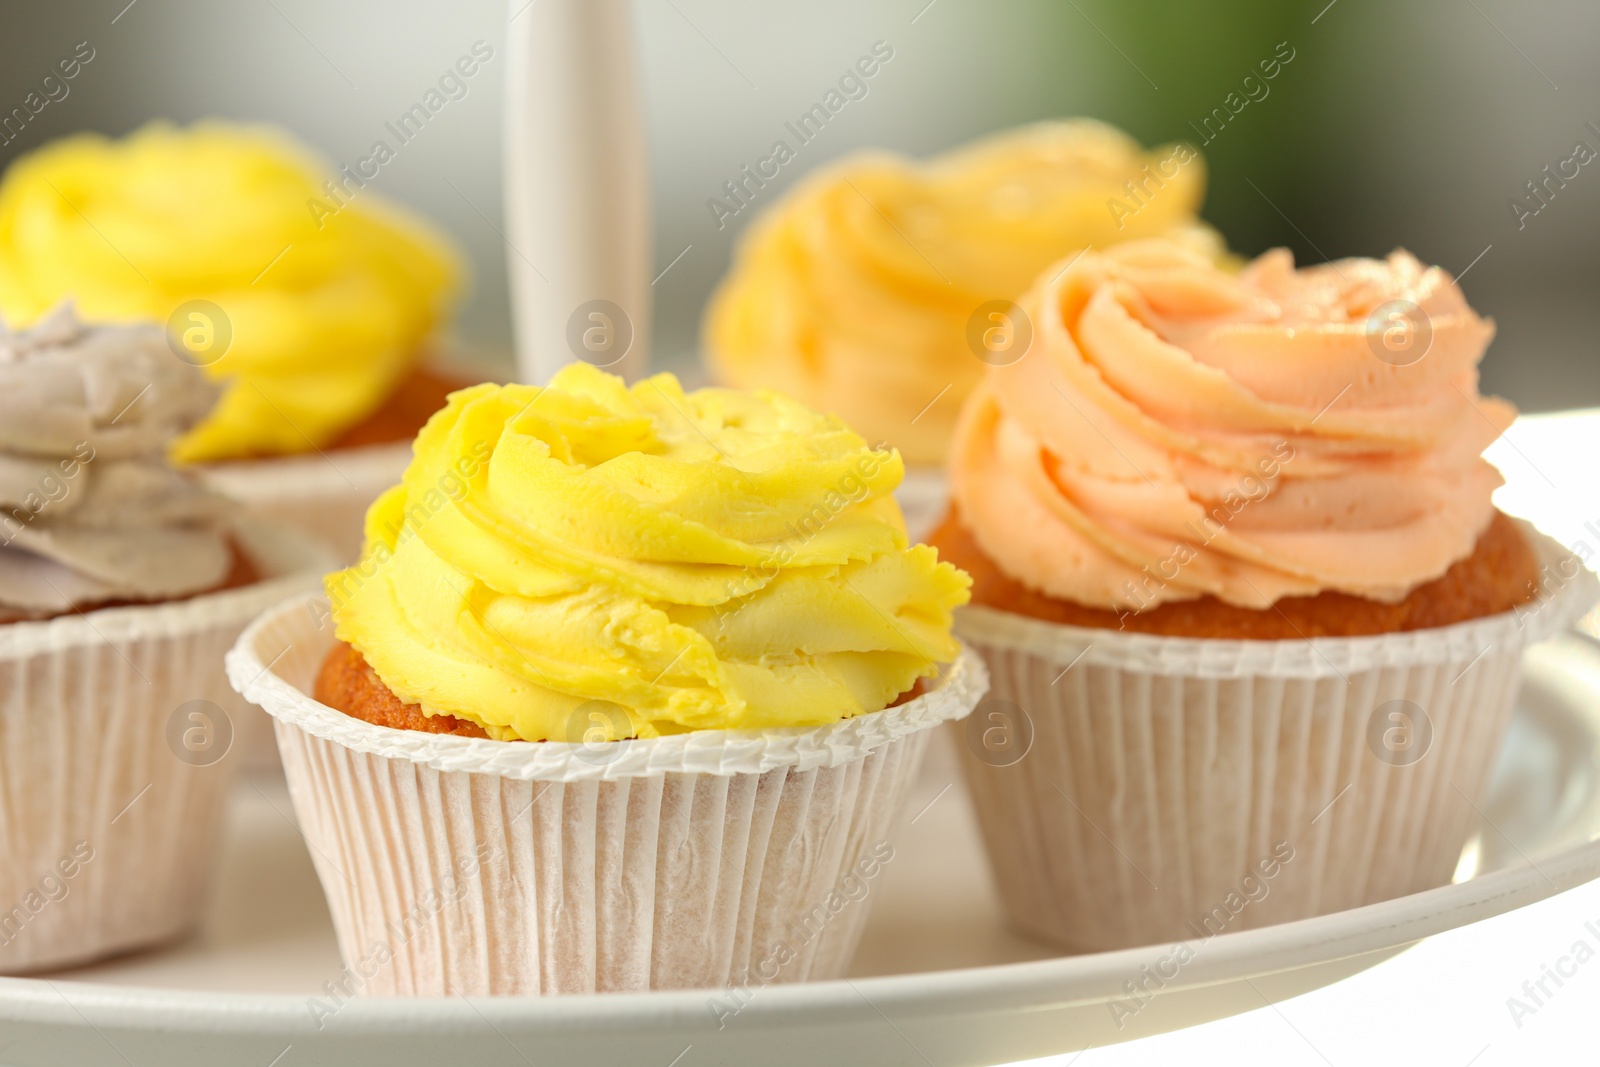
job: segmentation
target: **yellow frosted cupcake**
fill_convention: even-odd
[[[173,457],[184,462],[212,462],[332,451],[336,445],[407,439],[448,390],[417,368],[428,338],[450,310],[461,272],[455,251],[429,226],[385,203],[361,172],[326,166],[284,135],[270,129],[209,122],[181,128],[155,123],[120,141],[89,134],[68,137],[14,162],[0,183],[0,316],[27,325],[68,297],[88,321],[165,323],[174,351],[226,386],[215,411],[174,444]],[[259,503],[263,494],[282,511],[295,505],[288,484],[311,496],[304,518],[325,517],[340,493],[354,497],[350,538],[359,538],[357,514],[405,462],[389,458],[377,485],[362,489],[373,456],[352,455],[222,472],[220,487]],[[395,398],[408,415],[397,423],[385,410]]]
[[[1044,267],[1083,248],[1156,235],[1177,235],[1213,256],[1221,253],[1221,240],[1195,220],[1205,190],[1203,162],[1187,144],[1146,150],[1120,131],[1097,122],[1082,120],[1025,127],[982,140],[923,163],[879,152],[855,155],[806,179],[758,219],[741,242],[733,267],[710,305],[705,324],[706,351],[716,373],[733,386],[777,388],[841,417],[872,441],[888,441],[915,466],[942,463],[961,403],[980,378],[986,363],[1005,358],[987,338],[1027,329],[1012,319],[991,320],[984,309],[1019,297]]]
[[[858,904],[805,926],[833,886],[873,879],[894,853],[889,837],[932,725],[968,714],[987,685],[981,667],[951,637],[952,611],[967,600],[968,579],[924,545],[910,545],[892,493],[904,470],[896,452],[873,448],[838,421],[776,394],[710,389],[686,394],[670,374],[633,385],[582,363],[562,370],[548,386],[480,386],[457,393],[420,433],[404,481],[373,505],[362,564],[328,577],[333,635],[296,601],[263,618],[230,655],[230,676],[277,719],[284,761],[350,966],[416,903],[399,891],[422,869],[453,886],[435,943],[398,946],[367,992],[496,994],[702,987],[840,976],[866,913]]]

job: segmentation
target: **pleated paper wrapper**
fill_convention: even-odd
[[[0,974],[62,967],[169,940],[194,928],[203,915],[226,788],[240,760],[234,746],[239,722],[261,713],[236,696],[223,671],[223,656],[251,620],[289,595],[315,588],[330,559],[327,549],[291,530],[258,525],[238,530],[239,542],[266,577],[254,585],[161,605],[107,609],[50,620],[0,626]]]
[[[200,465],[196,469],[205,485],[239,501],[253,513],[271,521],[295,526],[336,549],[340,566],[357,562],[362,548],[365,514],[372,501],[399,482],[413,455],[410,441],[317,453]]]
[[[983,664],[966,649],[931,692],[896,707],[819,728],[694,733],[606,744],[501,742],[378,727],[328,708],[307,695],[333,636],[315,625],[315,602],[302,597],[268,614],[243,635],[227,663],[233,683],[274,717],[291,795],[329,903],[351,988],[366,994],[455,995],[580,993],[753,985],[841,977],[855,949],[871,900],[861,895],[889,843],[933,727],[971,712],[987,685]]]
[[[1016,930],[1075,953],[1180,942],[1362,906],[1447,884],[1480,817],[1477,808],[1518,694],[1523,649],[1569,625],[1595,602],[1600,583],[1558,544],[1528,529],[1548,570],[1541,599],[1519,611],[1432,630],[1368,637],[1273,641],[1192,639],[1070,627],[973,606],[958,614],[958,632],[988,663],[993,687],[966,730],[962,761],[1005,909]]]

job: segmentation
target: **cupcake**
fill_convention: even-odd
[[[446,315],[458,284],[458,256],[430,227],[384,203],[367,185],[377,172],[327,166],[275,130],[211,122],[183,129],[157,123],[119,141],[84,133],[17,159],[0,182],[0,312],[11,322],[29,324],[67,297],[90,322],[164,322],[175,352],[225,387],[219,404],[173,444],[176,460],[205,465],[207,482],[281,521],[299,522],[357,554],[364,508],[404,470],[405,444],[455,385],[422,365],[432,333]]]
[[[332,632],[294,600],[253,625],[228,659],[234,684],[275,717],[290,790],[330,905],[346,964],[362,992],[433,995],[560,993],[754,985],[842,975],[861,931],[872,881],[893,857],[892,832],[933,725],[968,714],[987,684],[982,666],[951,637],[952,610],[967,599],[967,578],[925,545],[910,546],[893,494],[903,461],[784,396],[709,389],[686,394],[670,374],[627,387],[621,379],[576,363],[546,386],[480,386],[458,392],[422,431],[403,481],[373,505],[362,563],[328,578]]]
[[[995,729],[964,746],[967,774],[1009,919],[1021,931],[1075,952],[1185,940],[1369,904],[1448,883],[1476,818],[1476,805],[1516,698],[1521,650],[1578,616],[1596,597],[1596,581],[1552,541],[1497,512],[1490,499],[1501,478],[1480,454],[1515,417],[1510,404],[1478,395],[1478,364],[1493,333],[1445,273],[1402,252],[1296,270],[1287,250],[1268,252],[1235,276],[1170,241],[1129,243],[1046,271],[1022,303],[1035,332],[1025,357],[991,371],[964,407],[952,454],[952,511],[932,542],[974,577],[973,603],[957,624],[992,670]]]
[[[904,501],[914,533],[936,521],[945,504],[940,469],[962,401],[980,380],[985,363],[1008,360],[1027,346],[1012,304],[1040,271],[1063,256],[1129,239],[1176,233],[1210,255],[1221,255],[1221,241],[1194,218],[1203,197],[1204,164],[1192,147],[1179,144],[1147,151],[1122,132],[1095,121],[1038,124],[990,137],[923,163],[877,152],[853,156],[806,179],[759,218],[742,239],[732,268],[711,302],[703,331],[713,372],[732,386],[777,388],[840,416],[870,439],[895,445],[914,468]]]
[[[199,921],[226,787],[238,758],[227,759],[244,705],[228,688],[221,657],[253,616],[314,580],[330,557],[279,528],[235,523],[234,506],[166,463],[170,441],[200,422],[216,401],[216,389],[198,370],[173,357],[159,327],[87,327],[62,307],[24,333],[0,332],[0,750],[5,788],[1,793],[0,974],[59,967],[174,938]]]

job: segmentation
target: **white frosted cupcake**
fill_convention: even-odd
[[[456,394],[420,434],[404,481],[374,504],[363,562],[328,579],[335,631],[321,629],[301,601],[274,610],[243,636],[228,665],[237,686],[274,716],[294,802],[320,872],[347,965],[367,993],[520,994],[748,985],[843,975],[867,911],[860,892],[892,854],[891,835],[932,725],[968,714],[985,687],[983,668],[950,637],[951,610],[966,599],[967,579],[925,546],[910,546],[892,492],[903,470],[897,453],[873,450],[840,423],[778,396],[709,389],[686,395],[669,374],[633,385],[581,363],[559,373],[548,388],[479,386]]]
[[[1368,904],[1448,882],[1516,697],[1522,649],[1575,619],[1596,597],[1595,579],[1554,543],[1498,513],[1490,499],[1501,478],[1480,454],[1515,417],[1509,404],[1477,394],[1477,367],[1492,334],[1447,275],[1399,251],[1386,260],[1348,260],[1296,271],[1287,251],[1269,252],[1236,276],[1169,242],[1124,245],[1046,272],[1022,305],[1032,321],[1033,345],[1018,363],[993,368],[962,414],[953,457],[954,510],[933,543],[974,577],[974,607],[964,610],[957,630],[986,656],[997,701],[973,719],[993,726],[965,747],[970,782],[1009,916],[1019,929],[1074,951],[1196,938]]]
[[[250,618],[294,590],[312,584],[329,555],[278,529],[233,526],[233,506],[167,465],[170,441],[209,412],[217,394],[196,369],[173,357],[159,328],[86,328],[64,307],[23,334],[0,333],[0,758],[0,902],[0,974],[61,966],[169,939],[195,926],[201,913],[226,786],[237,758],[226,758],[246,706],[229,691],[220,659]]]

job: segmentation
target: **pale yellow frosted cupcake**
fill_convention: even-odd
[[[1192,148],[1181,144],[1146,150],[1122,132],[1096,121],[1078,120],[1034,125],[995,135],[922,163],[878,151],[853,155],[807,178],[764,213],[743,238],[729,274],[714,297],[705,320],[706,353],[716,374],[733,386],[777,388],[843,418],[867,437],[896,446],[913,466],[942,463],[961,403],[980,379],[986,362],[1009,357],[984,345],[985,335],[997,328],[1014,339],[1027,327],[988,318],[981,309],[1018,298],[1044,267],[1082,249],[1143,237],[1174,234],[1210,255],[1221,255],[1221,239],[1195,219],[1204,191],[1204,164]]]

